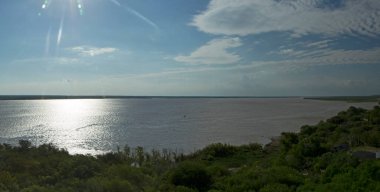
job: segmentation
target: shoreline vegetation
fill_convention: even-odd
[[[340,96],[316,97],[305,97],[304,99],[318,100],[331,101],[343,101],[351,103],[366,102],[379,102],[380,100],[380,95],[374,95],[372,96]]]
[[[314,97],[294,96],[262,96],[258,97],[244,96],[128,96],[106,95],[79,95],[75,96],[63,95],[0,95],[0,101],[3,100],[48,100],[71,99],[232,99],[236,99],[271,98],[275,99],[276,98],[299,98],[309,100],[337,101],[344,101],[349,103],[372,102],[380,102],[380,95],[362,96],[318,96]]]
[[[265,97],[265,96],[260,97],[242,96],[121,96],[103,95],[105,96],[97,95],[87,95],[82,96],[80,95],[76,96],[62,95],[0,95],[0,100],[46,100],[67,99],[216,99],[221,98],[219,99],[228,98],[301,98],[303,97],[295,96],[269,96]]]
[[[57,191],[112,192],[146,191],[151,192],[159,191],[196,192],[215,192],[228,191],[235,192],[248,191],[271,192],[348,191],[380,191],[380,159],[359,156],[364,153],[380,152],[380,105],[369,110],[352,107],[330,118],[315,125],[303,125],[298,133],[284,133],[278,138],[274,138],[271,143],[264,146],[255,143],[239,146],[218,143],[210,145],[193,153],[184,155],[165,150],[159,151],[155,150],[145,151],[143,147],[131,148],[126,146],[118,151],[96,156],[84,155],[71,155],[66,151],[58,148],[51,144],[45,144],[38,146],[32,146],[31,142],[24,140],[19,141],[19,146],[13,146],[6,144],[0,144],[0,191],[43,192]]]

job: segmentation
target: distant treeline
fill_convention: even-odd
[[[145,96],[77,96],[57,95],[45,95],[47,96],[41,95],[3,95],[5,96],[0,96],[0,100],[41,100],[60,99],[123,99],[134,98],[149,99],[153,97]]]
[[[66,150],[60,149],[51,144],[33,146],[29,141],[21,140],[18,147],[5,144],[0,145],[0,191],[43,192],[136,192],[140,191],[155,192],[165,192],[169,191],[184,192],[220,192],[224,191],[233,192],[253,191],[260,192],[295,192],[356,191],[360,192],[375,191],[380,191],[380,159],[363,159],[354,155],[355,151],[369,149],[374,152],[380,150],[380,107],[376,106],[371,110],[352,107],[331,118],[312,126],[308,125],[302,126],[299,133],[283,133],[280,138],[265,146],[257,144],[250,144],[239,146],[234,146],[226,144],[212,144],[194,153],[186,155],[176,153],[166,150],[159,151],[155,150],[147,151],[141,146],[133,149],[127,146],[114,152],[96,156],[84,155],[70,155]]]
[[[296,98],[294,97],[252,97],[246,96],[248,97],[241,96],[243,97],[233,96],[98,96],[94,95],[84,96],[78,96],[58,95],[0,95],[0,100],[40,100],[61,99],[152,99],[156,98],[171,99],[177,99],[186,98],[190,99],[195,98],[244,98]]]
[[[380,101],[380,95],[375,95],[371,96],[339,96],[321,97],[305,97],[305,99],[321,100],[332,101],[338,101],[355,102],[376,102]]]
[[[340,101],[355,102],[375,102],[380,101],[380,95],[368,96],[336,96],[314,97],[290,96],[262,96],[258,97],[250,96],[123,96],[103,95],[105,96],[97,95],[79,95],[75,96],[65,95],[0,95],[0,100],[42,100],[65,99],[152,99],[156,98],[167,99],[189,99],[216,98],[300,98],[316,100]]]

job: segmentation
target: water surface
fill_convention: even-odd
[[[285,131],[298,131],[303,124],[314,124],[354,105],[367,108],[371,108],[376,103],[358,103],[354,104],[334,101],[305,100],[298,98],[222,98],[171,99],[157,98],[155,99],[89,99],[0,101],[0,142],[15,144],[21,139],[29,139],[33,144],[52,143],[61,148],[65,148],[71,153],[84,153],[97,154],[116,149],[118,145],[122,147],[127,144],[132,147],[139,146],[160,149],[166,148],[183,152],[190,152],[203,147],[211,143],[220,142],[234,144],[243,144],[252,142],[267,143],[271,137],[276,136]]]

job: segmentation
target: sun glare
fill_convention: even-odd
[[[78,13],[81,15],[83,15],[84,11],[83,1],[81,0],[68,0],[67,2],[71,5],[69,6],[75,5],[78,10]],[[48,9],[52,3],[56,2],[57,1],[59,0],[44,0],[42,6],[41,5],[42,11]],[[41,16],[43,14],[40,12],[37,14]]]
[[[60,113],[71,116],[73,115],[77,115],[85,112],[90,106],[88,106],[88,103],[81,100],[62,100],[55,102],[55,109]]]
[[[86,100],[54,100],[49,102],[49,103],[52,107],[51,108],[51,114],[55,114],[52,117],[53,122],[58,123],[59,123],[59,127],[63,128],[68,129],[76,126],[74,125],[80,123],[83,119],[83,118],[87,113],[91,113],[91,110],[93,103]]]
[[[48,111],[47,124],[51,129],[49,134],[49,138],[59,145],[68,147],[68,150],[73,153],[85,153],[87,152],[96,153],[96,151],[86,151],[86,142],[90,142],[97,138],[101,137],[105,134],[101,128],[96,124],[94,124],[94,116],[103,110],[103,106],[102,102],[98,100],[76,99],[70,99],[68,100],[52,100],[44,102],[48,106]],[[81,147],[77,147],[77,141],[84,141],[81,145]]]
[[[81,16],[85,15],[84,14],[84,9],[83,0],[44,0],[41,6],[41,10],[36,14],[39,16],[60,15],[59,28],[57,29],[56,38],[56,43],[57,49],[55,50],[58,50],[62,41],[64,34],[63,35],[65,19],[67,15],[66,9],[70,7],[70,10],[76,10],[73,12],[71,11],[72,16],[76,16],[78,14]],[[45,50],[45,55],[48,56],[50,52],[50,45],[51,41],[50,38],[52,37],[51,33],[52,29],[52,25],[50,25],[49,29],[48,29],[46,37]],[[61,13],[59,10],[52,10],[53,8],[56,9],[58,4],[62,11]]]

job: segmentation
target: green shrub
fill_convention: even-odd
[[[236,151],[236,147],[233,146],[228,144],[216,143],[217,144],[212,144],[203,149],[202,152],[205,157],[217,158],[221,158],[226,157],[233,155]]]
[[[270,184],[269,184],[265,186],[260,189],[260,192],[291,192],[292,190],[286,185],[278,183],[272,183]]]
[[[32,145],[30,141],[26,140],[21,140],[20,139],[19,144],[22,150],[23,148],[24,150],[30,148]]]
[[[211,175],[206,171],[205,167],[200,164],[194,163],[186,162],[181,164],[176,168],[174,170],[170,177],[170,180],[173,185],[180,186],[184,186],[189,188],[196,189],[199,191],[207,191],[211,185],[212,183],[211,179]]]
[[[178,186],[175,188],[175,192],[197,192],[197,190],[183,186]]]

